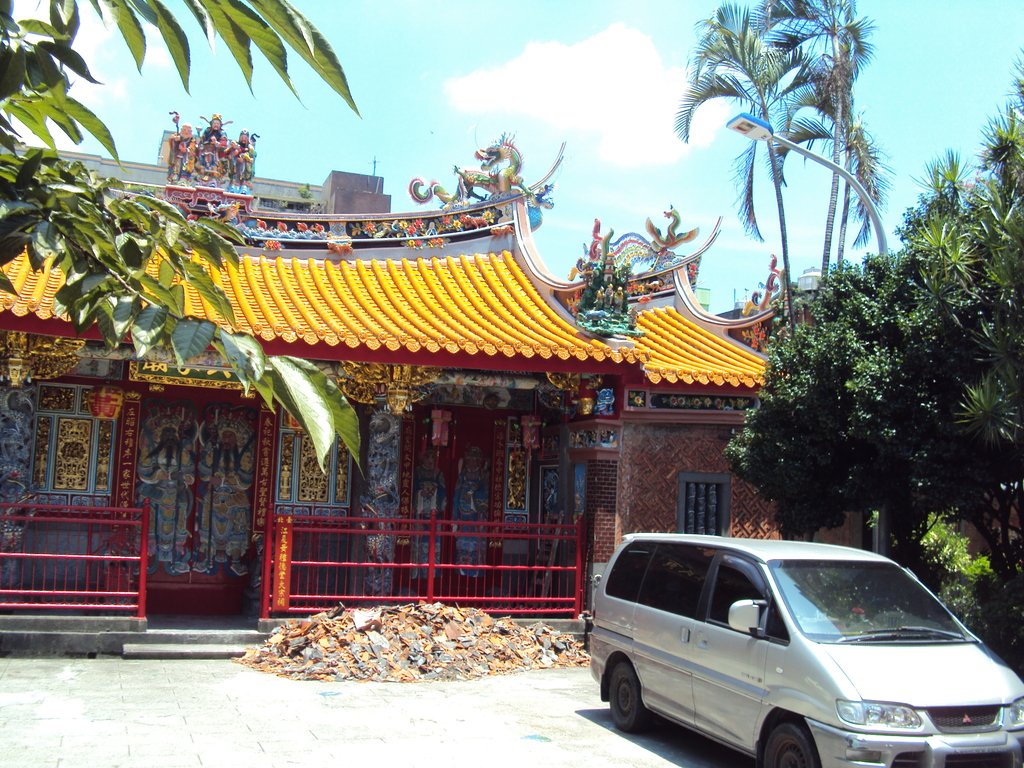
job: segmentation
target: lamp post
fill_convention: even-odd
[[[846,169],[835,163],[794,143],[784,136],[774,132],[770,124],[747,113],[741,113],[728,121],[727,127],[753,140],[761,140],[770,141],[797,153],[825,167],[844,178],[856,192],[861,199],[867,211],[876,235],[879,255],[888,255],[886,236],[876,206],[858,179]]]
[[[825,167],[844,178],[859,196],[867,211],[876,235],[879,255],[888,255],[886,236],[876,206],[859,180],[846,169],[819,155],[796,144],[781,134],[775,133],[770,123],[746,113],[741,113],[728,121],[727,127],[755,141],[759,140],[770,141],[789,150],[793,151]],[[873,550],[882,554],[888,554],[889,528],[888,510],[884,508],[879,511],[877,522],[873,530]]]

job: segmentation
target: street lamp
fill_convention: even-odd
[[[741,113],[728,121],[727,127],[756,141],[761,140],[770,141],[797,153],[827,168],[843,177],[858,194],[867,211],[876,235],[879,255],[888,255],[886,237],[876,207],[861,183],[846,169],[794,143],[785,137],[774,132],[770,123],[746,113]],[[889,525],[887,509],[881,509],[873,533],[873,551],[888,554]]]
[[[874,203],[862,185],[853,174],[841,166],[792,142],[783,135],[775,133],[769,123],[747,113],[741,113],[728,121],[727,127],[753,140],[770,140],[815,162],[824,166],[845,179],[860,197],[867,211],[876,235],[879,255],[888,255],[886,236]]]

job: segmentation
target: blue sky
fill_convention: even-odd
[[[562,142],[567,142],[565,161],[556,179],[555,204],[535,236],[542,257],[556,277],[566,277],[599,217],[603,230],[643,232],[647,216],[663,227],[662,211],[673,205],[682,212],[683,226],[709,232],[722,215],[722,233],[700,267],[701,284],[710,289],[712,311],[728,310],[767,278],[770,255],[781,254],[771,187],[764,176],[756,205],[766,240],[761,244],[745,235],[735,213],[734,161],[747,140],[725,129],[725,121],[740,109],[725,103],[699,109],[690,145],[681,143],[672,131],[699,20],[712,14],[717,3],[692,0],[522,0],[518,3],[392,0],[292,0],[328,37],[343,65],[362,117],[356,115],[294,56],[290,66],[301,101],[293,96],[264,62],[257,62],[252,93],[221,43],[212,55],[184,7],[170,0],[194,43],[190,95],[184,92],[166,53],[155,38],[140,76],[118,37],[104,30],[85,6],[80,48],[104,86],[76,85],[74,93],[111,126],[122,159],[153,162],[172,109],[194,125],[214,112],[222,112],[232,135],[244,128],[259,134],[256,175],[319,184],[332,169],[382,175],[395,211],[420,210],[405,191],[416,176],[453,186],[452,165],[473,166],[473,152],[504,132],[513,133],[524,158],[523,176],[530,182],[545,172]],[[893,231],[921,191],[918,185],[926,164],[952,148],[967,160],[975,155],[985,123],[1005,101],[1015,61],[1021,56],[1024,4],[1005,0],[860,0],[858,13],[875,21],[875,58],[857,81],[856,102],[894,171],[893,190],[883,216],[891,250],[900,247]],[[824,168],[794,157],[787,162],[786,202],[794,276],[819,264],[830,175]],[[35,0],[18,0],[18,12],[35,9]],[[87,140],[82,151],[102,153],[97,144]]]

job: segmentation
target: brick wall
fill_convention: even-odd
[[[729,473],[729,467],[723,455],[725,446],[731,438],[733,427],[725,425],[669,424],[624,424],[620,447],[620,466],[617,505],[619,526],[616,535],[637,531],[675,532],[676,528],[679,474],[683,472],[714,473]],[[731,535],[753,538],[778,538],[778,532],[774,522],[772,505],[759,497],[752,486],[733,476],[731,483]]]
[[[622,533],[617,512],[618,480],[619,463],[614,460],[592,460],[587,462],[586,491],[586,512],[594,548],[592,559],[597,562],[607,562]]]

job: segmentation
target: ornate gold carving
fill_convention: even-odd
[[[98,448],[95,491],[109,491],[109,481],[113,431],[114,422],[110,420],[98,420]]]
[[[37,419],[33,482],[36,487],[41,488],[46,487],[51,426],[52,422],[49,417],[38,416]]]
[[[320,469],[313,441],[305,434],[299,435],[300,445],[298,467],[298,485],[297,502],[328,502],[328,475]]]
[[[359,403],[372,404],[381,396],[391,413],[398,414],[410,409],[412,404],[425,396],[424,385],[436,380],[441,372],[441,368],[406,365],[392,365],[373,363],[364,363],[342,362],[340,366],[345,376],[338,383],[346,397]]]
[[[547,377],[549,382],[556,387],[563,390],[570,391],[578,390],[580,385],[580,373],[547,372]]]
[[[20,387],[26,382],[56,378],[70,371],[80,361],[77,353],[85,344],[85,340],[60,337],[41,336],[18,331],[0,331],[0,381],[8,381],[11,387]]]
[[[54,468],[53,490],[79,490],[84,491],[88,489],[88,471],[93,420],[88,418],[72,418],[60,417],[57,421],[57,444]]]
[[[517,511],[526,510],[526,452],[520,448],[510,448],[507,455],[507,480],[506,509]]]
[[[336,458],[335,487],[335,502],[340,504],[347,502],[349,495],[348,487],[349,477],[349,464],[348,453],[343,446],[339,446],[338,454]]]
[[[141,401],[141,393],[134,391],[126,391],[125,396],[126,400],[133,401]]]
[[[50,385],[41,385],[39,389],[38,406],[40,410],[70,413],[75,412],[76,388]]]
[[[277,498],[281,501],[290,501],[292,497],[292,482],[294,466],[294,447],[295,435],[286,432],[282,439],[281,447],[278,494]]]

